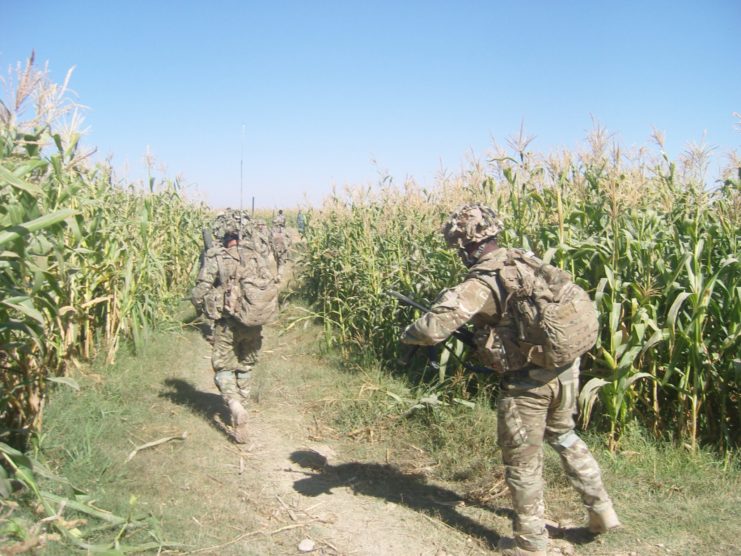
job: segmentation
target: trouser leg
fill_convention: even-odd
[[[498,420],[498,440],[505,468],[505,480],[510,490],[515,517],[513,527],[514,536],[517,546],[529,551],[542,551],[546,549],[548,536],[544,520],[543,483],[542,475],[543,465],[543,455],[542,446],[547,412],[550,398],[546,386],[525,391],[503,390],[497,402]]]
[[[214,324],[214,342],[212,354],[212,363],[215,373],[230,371],[237,374],[234,392],[236,394],[236,387],[241,387],[249,378],[251,370],[257,362],[259,353],[262,343],[261,326],[246,327],[230,319],[221,319]],[[223,382],[230,387],[234,381],[228,380]]]
[[[258,360],[259,353],[262,343],[261,326],[254,327],[240,327],[236,334],[236,344],[235,348],[236,360],[236,379],[238,391],[243,400],[249,397],[252,369]]]
[[[239,379],[245,380],[249,372],[249,367],[245,361],[255,362],[256,356],[251,358],[249,350],[245,346],[254,345],[254,338],[248,335],[246,343],[244,331],[225,319],[221,319],[215,323],[212,362],[215,371],[214,380],[216,385],[229,408],[235,440],[240,443],[247,442],[247,419],[248,415],[242,404],[242,394],[240,390]]]
[[[599,466],[585,442],[574,432],[578,383],[578,360],[575,367],[564,373],[558,379],[559,392],[554,404],[548,415],[545,437],[547,441],[559,454],[562,466],[571,484],[579,494],[587,510],[599,512],[611,507],[611,501],[604,487]]]
[[[255,326],[247,327],[239,324],[234,331],[234,361],[232,367],[238,372],[248,373],[258,362],[259,351],[262,345],[262,326]]]

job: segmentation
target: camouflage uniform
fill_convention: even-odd
[[[281,276],[288,257],[288,239],[285,233],[285,228],[281,227],[273,228],[272,237],[272,243],[274,252],[277,271],[278,275]]]
[[[306,218],[304,214],[300,209],[298,212],[296,222],[297,220],[297,227],[299,234],[303,237],[305,233],[306,223]]]
[[[252,368],[257,362],[262,342],[262,326],[246,326],[230,316],[222,314],[224,298],[224,289],[223,278],[235,275],[240,262],[240,250],[246,251],[249,247],[213,247],[208,252],[191,295],[192,303],[214,321],[213,334],[212,364],[215,383],[230,409],[237,440],[242,443],[246,438],[245,424],[246,414],[242,405],[249,392],[249,381]]]
[[[543,486],[543,440],[547,441],[559,454],[562,465],[571,483],[579,493],[590,517],[590,528],[597,533],[619,525],[601,478],[600,469],[585,443],[574,432],[579,372],[579,358],[559,369],[547,369],[528,364],[523,368],[503,374],[497,403],[498,425],[498,440],[505,467],[505,478],[511,493],[515,514],[514,533],[517,546],[511,554],[545,554],[548,537],[544,521]],[[514,323],[502,310],[504,298],[502,289],[493,288],[477,276],[477,269],[488,267],[491,260],[506,254],[507,249],[497,248],[469,259],[470,271],[466,279],[456,287],[443,291],[432,306],[431,310],[409,326],[402,335],[401,342],[419,345],[433,345],[443,341],[462,325],[471,322],[477,331],[492,326],[514,327]],[[474,247],[487,239],[486,233],[476,238],[477,231],[469,229],[462,234],[474,238]],[[488,231],[490,240],[502,227],[497,220]],[[449,228],[445,230],[447,239],[456,234]]]
[[[247,210],[227,209],[218,213],[214,219],[210,228],[203,228],[204,249],[200,256],[200,266],[199,273],[203,268],[207,259],[215,257],[219,250],[223,249],[223,241],[225,236],[229,231],[236,232],[241,239],[243,244],[250,241],[253,235],[253,224]],[[202,316],[208,326],[208,330],[204,332],[206,340],[213,344],[214,338],[215,318],[203,312],[196,306],[197,313]],[[206,247],[211,241],[211,247]]]
[[[272,229],[270,233],[272,246],[274,252],[278,276],[282,275],[282,271],[288,258],[288,239],[285,232],[286,222],[286,218],[281,209],[272,221]]]
[[[253,233],[253,244],[255,249],[262,255],[264,259],[270,263],[270,266],[276,275],[279,275],[281,269],[278,263],[278,257],[273,240],[273,236],[264,220],[260,219],[255,221]]]
[[[276,228],[285,228],[286,224],[286,218],[282,210],[274,217],[273,222],[273,226]]]

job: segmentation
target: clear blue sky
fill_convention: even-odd
[[[133,180],[144,175],[143,155],[148,147],[170,176],[182,174],[212,206],[239,206],[240,160],[244,162],[245,207],[253,195],[261,208],[293,207],[305,200],[317,203],[336,186],[374,184],[385,170],[399,183],[408,175],[430,186],[441,167],[457,172],[470,152],[483,155],[495,139],[502,145],[523,126],[536,138],[531,149],[543,152],[580,146],[596,119],[626,146],[649,145],[653,127],[665,133],[668,153],[674,158],[691,142],[716,146],[718,155],[741,148],[741,135],[732,112],[741,112],[741,0],[664,1],[497,1],[226,1],[38,1],[0,0],[0,67],[4,76],[8,67],[35,50],[38,63],[48,62],[54,80],[61,81],[69,67],[76,66],[71,85],[87,110],[88,144],[97,146],[100,158],[113,154],[113,163]]]

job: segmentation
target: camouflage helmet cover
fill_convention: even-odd
[[[491,208],[480,204],[470,204],[461,207],[451,214],[448,220],[442,227],[442,233],[449,247],[463,248],[472,243],[477,243],[488,238],[495,237],[504,227],[503,222]]]
[[[241,230],[241,235],[249,235],[250,231],[250,217],[246,210],[241,211],[234,209],[227,209],[218,214],[214,220],[212,226],[212,233],[215,238],[222,241],[228,236],[239,236]]]

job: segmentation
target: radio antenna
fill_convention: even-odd
[[[243,177],[244,155],[245,127],[245,123],[242,124],[241,141],[240,164],[240,196],[239,229],[238,236],[240,244],[242,239],[243,219]]]

